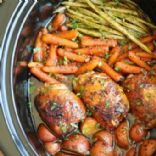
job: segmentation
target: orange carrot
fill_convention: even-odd
[[[36,39],[35,44],[34,53],[33,57],[33,61],[38,62],[42,62],[43,60],[43,56],[44,54],[43,49],[42,45],[43,46],[41,39],[42,33],[42,32],[40,31]]]
[[[82,37],[81,40],[81,44],[83,47],[90,46],[102,46],[115,47],[117,44],[117,40],[113,39],[100,39],[90,38]]]
[[[127,73],[129,73],[134,74],[132,73],[136,74],[141,72],[141,68],[133,65],[129,65],[123,62],[117,62],[115,66],[119,68],[122,72]]]
[[[51,24],[51,31],[55,31],[56,30],[64,23],[66,18],[64,14],[60,13],[58,13],[54,18]]]
[[[73,65],[68,65],[62,66],[64,65],[60,66],[45,66],[41,69],[45,72],[48,73],[63,74],[72,74],[77,72],[78,71],[78,67]]]
[[[131,51],[133,49],[137,47],[139,47],[134,43],[131,42],[129,43],[124,46],[123,46],[122,50],[125,52],[129,50],[129,47]],[[148,36],[141,38],[140,41],[145,44],[146,43],[153,41],[155,38],[155,36],[153,35],[148,35]]]
[[[147,62],[151,61],[151,58],[140,58],[142,61]]]
[[[42,64],[38,62],[29,62],[28,65],[29,68],[38,67],[39,68],[43,67],[43,64]]]
[[[74,30],[65,31],[53,34],[55,36],[66,39],[70,39],[68,40],[76,38],[78,35],[78,31],[76,29]]]
[[[120,74],[118,73],[109,66],[106,62],[102,62],[102,65],[99,66],[100,69],[107,74],[114,80],[118,82],[119,81],[121,81],[125,78]]]
[[[120,54],[121,49],[118,45],[117,47],[114,47],[110,53],[112,53],[112,54],[109,59],[108,62],[109,66],[110,65],[116,64],[115,63],[117,60]]]
[[[55,84],[60,83],[58,81],[51,77],[47,74],[40,70],[42,69],[35,67],[31,68],[30,67],[30,72],[40,80],[44,82],[51,83],[51,84]]]
[[[146,69],[146,70],[150,70],[151,69],[150,66],[147,65],[144,61],[139,58],[141,57],[139,57],[133,52],[129,52],[129,59],[139,66]]]
[[[57,46],[55,45],[51,45],[50,47],[49,54],[46,61],[46,65],[49,66],[56,65],[57,61],[57,53],[56,55]]]
[[[126,59],[128,56],[128,52],[124,52],[126,53],[122,53],[118,58],[117,61],[120,61]]]
[[[97,46],[93,47],[89,47],[85,48],[75,49],[74,52],[76,52],[78,54],[83,55],[81,54],[89,55],[93,55],[103,57],[105,53],[109,51],[109,47],[107,46]]]
[[[100,61],[100,59],[96,57],[93,58],[93,59],[86,63],[81,66],[80,67],[76,73],[77,75],[82,74],[86,72],[91,71],[95,68],[96,68],[98,64]]]
[[[58,55],[64,57],[66,57],[70,60],[80,62],[85,62],[87,58],[86,56],[82,55],[80,56],[74,53],[65,51],[64,49],[59,48],[57,51]]]
[[[136,54],[136,55],[142,58],[143,57],[144,58],[148,58],[152,59],[153,57],[153,55],[145,52],[138,52],[134,54]]]
[[[51,34],[46,34],[42,36],[43,43],[44,42],[48,44],[53,44],[67,47],[72,48],[78,48],[78,44],[72,41],[58,37]]]

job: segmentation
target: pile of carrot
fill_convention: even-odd
[[[123,46],[119,44],[117,39],[108,39],[96,38],[88,36],[80,36],[77,29],[70,29],[67,27],[68,23],[67,17],[62,13],[57,13],[52,21],[49,26],[50,29],[44,28],[41,29],[36,38],[34,50],[33,59],[28,65],[31,73],[39,79],[44,82],[53,83],[60,83],[50,75],[55,74],[74,74],[75,76],[94,70],[105,73],[110,76],[113,80],[117,82],[122,81],[127,74],[136,74],[140,73],[145,70],[149,71],[153,69],[156,70],[150,64],[151,61],[156,58],[155,46],[154,42],[156,38],[155,33],[145,36],[139,40],[148,47],[152,53],[148,53],[140,48],[137,44],[133,43],[129,43]]]

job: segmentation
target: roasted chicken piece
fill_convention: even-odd
[[[146,128],[151,128],[156,127],[156,76],[149,74],[138,74],[140,75],[131,76],[126,79],[123,85],[124,87],[125,92],[129,100],[130,104],[130,108],[133,114],[140,120],[146,124]]]
[[[75,126],[72,126],[80,121],[80,120],[85,118],[85,108],[81,100],[63,84],[45,84],[47,85],[41,87],[40,90],[39,94],[36,96],[35,100],[35,104],[39,113],[40,113],[41,118],[45,121],[52,131],[53,131],[59,136],[65,134],[70,131]]]
[[[102,73],[92,72],[88,72],[88,73],[80,75],[79,76],[77,81],[76,82],[75,80],[73,85],[75,90],[81,97],[83,101],[91,111],[92,112],[95,119],[99,122],[101,126],[109,130],[112,130],[117,127],[127,114],[129,110],[129,103],[127,99],[127,98],[123,92],[123,89],[106,75],[107,74]]]

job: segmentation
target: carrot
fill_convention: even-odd
[[[78,44],[72,41],[58,37],[51,34],[46,34],[42,36],[43,43],[44,42],[48,44],[53,44],[67,47],[72,48],[78,48]]]
[[[132,61],[139,66],[146,69],[146,70],[150,70],[151,69],[150,66],[147,65],[144,61],[139,58],[141,57],[138,57],[135,53],[131,52],[129,52],[129,56],[128,54],[130,60]]]
[[[37,36],[35,43],[34,53],[33,57],[33,61],[38,62],[42,62],[43,60],[43,56],[44,54],[43,49],[42,45],[43,46],[41,39],[42,33],[41,30]]]
[[[126,53],[122,53],[118,58],[117,61],[120,61],[126,59],[128,56],[128,52],[124,52]]]
[[[153,41],[155,38],[155,36],[153,35],[148,35],[148,36],[141,38],[140,41],[145,44],[146,43]],[[123,46],[122,50],[125,52],[129,50],[129,46],[131,49],[131,50],[139,46],[137,45],[133,42],[132,42],[130,43],[129,43],[124,46]]]
[[[99,58],[95,57],[93,59],[86,63],[81,66],[80,67],[76,73],[76,75],[82,74],[86,72],[91,71],[95,68],[96,68],[99,62],[100,62]]]
[[[43,67],[43,64],[42,64],[38,62],[29,62],[28,65],[29,68],[38,67],[39,68]]]
[[[152,52],[155,48],[154,44],[150,42],[150,43],[147,44],[147,46]],[[132,50],[134,51],[132,52],[146,52],[144,51],[140,48],[136,48]]]
[[[111,65],[115,64],[115,63],[117,60],[120,54],[121,49],[118,45],[117,47],[114,47],[110,53],[112,53],[112,54],[108,61],[108,64]]]
[[[41,69],[37,67],[32,67],[34,68],[30,68],[30,72],[39,79],[44,82],[50,83],[53,84],[60,83],[58,81],[51,77],[47,74],[42,71],[41,70]]]
[[[56,30],[65,22],[66,18],[64,14],[60,13],[56,14],[56,15],[53,20],[51,24],[51,31],[55,31]]]
[[[151,61],[151,58],[140,58],[142,61],[147,62]]]
[[[58,55],[64,57],[66,57],[70,60],[80,62],[85,62],[87,58],[86,56],[82,55],[80,56],[74,53],[65,51],[64,49],[59,48],[57,51]]]
[[[63,74],[72,74],[77,72],[78,71],[78,67],[73,65],[68,65],[62,66],[64,65],[60,66],[45,66],[41,69],[45,72],[48,73]]]
[[[41,29],[42,34],[47,34],[48,32],[47,28],[42,28],[42,31]]]
[[[142,58],[148,58],[152,59],[154,56],[154,55],[144,52],[138,52],[134,54],[136,54],[136,55]]]
[[[102,65],[98,66],[101,70],[107,74],[114,80],[118,82],[119,81],[121,81],[125,78],[123,76],[112,69],[106,62],[102,62]]]
[[[127,73],[131,73],[132,75],[132,73],[136,74],[141,72],[141,68],[133,65],[129,65],[123,62],[117,62],[115,66],[119,68],[122,72]]]
[[[57,46],[56,45],[52,45],[51,44],[50,49],[46,62],[46,65],[49,66],[56,65],[57,61],[57,53],[56,55]]]
[[[53,35],[61,38],[67,39],[71,40],[69,39],[75,39],[78,35],[78,31],[76,29],[74,30],[65,31],[53,34]]]
[[[90,38],[82,37],[81,39],[81,43],[82,47],[91,46],[104,46],[115,47],[117,44],[117,40],[113,39],[100,39]]]
[[[83,54],[88,55],[93,55],[103,57],[105,53],[109,51],[109,47],[107,46],[97,46],[93,47],[89,47],[85,48],[76,49],[73,51],[81,55]]]

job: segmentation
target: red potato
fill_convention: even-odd
[[[129,138],[128,134],[129,130],[129,126],[127,121],[125,121],[121,123],[117,128],[115,132],[115,134],[118,146],[120,146],[122,148],[127,149],[129,146]]]
[[[97,122],[94,118],[90,117],[89,117],[85,118],[85,120],[81,123],[80,128],[80,129],[82,133],[83,134],[88,137],[89,137],[93,136],[96,132],[100,130],[100,129]]]
[[[56,141],[56,136],[53,135],[46,126],[42,123],[41,123],[38,128],[37,133],[39,139],[44,142],[51,142]]]
[[[91,156],[114,156],[115,152],[112,146],[107,145],[102,141],[97,141],[92,147],[90,151]]]
[[[156,140],[154,139],[148,139],[150,140],[145,140],[141,145],[139,151],[139,156],[154,156],[156,151]]]
[[[135,156],[136,154],[136,149],[137,148],[133,147],[131,148],[126,152],[125,156]]]
[[[72,135],[68,137],[68,140],[65,140],[62,144],[62,148],[66,150],[68,150],[82,154],[86,155],[90,149],[90,145],[88,139],[82,135],[76,134],[74,135]]]
[[[48,143],[44,143],[44,146],[46,150],[49,154],[54,155],[59,152],[61,148],[61,144],[56,142],[46,142]]]
[[[134,124],[131,128],[129,134],[131,139],[135,141],[135,142],[139,142],[142,141],[147,134],[147,130],[145,130],[144,126],[138,123],[139,124]]]
[[[102,130],[102,131],[97,132],[94,137],[96,139],[102,141],[107,145],[108,145],[112,146],[113,144],[113,135],[107,131],[106,130]]]

